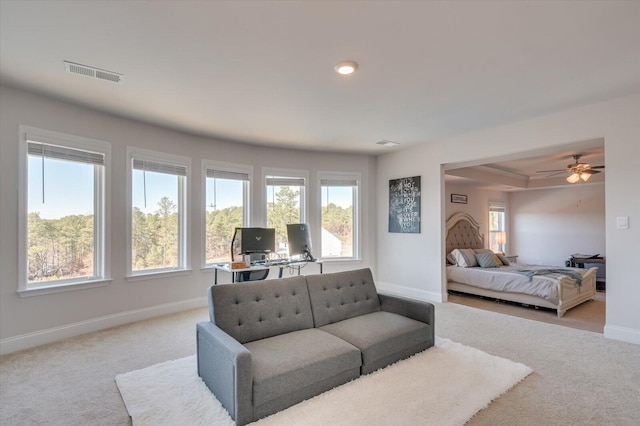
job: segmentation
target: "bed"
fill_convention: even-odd
[[[498,260],[499,265],[495,267],[484,267],[472,265],[477,260],[471,259],[471,265],[465,263],[475,253],[482,257],[482,253],[493,253],[484,248],[484,237],[479,231],[479,225],[470,215],[460,212],[452,215],[446,222],[447,283],[448,290],[557,310],[558,317],[562,317],[568,309],[595,298],[596,290],[596,276],[597,268],[588,269],[518,264],[505,265]],[[489,266],[494,261],[490,259]]]

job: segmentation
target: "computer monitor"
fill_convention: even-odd
[[[275,228],[246,228],[235,228],[234,236],[232,240],[231,251],[232,249],[232,260],[235,255],[267,254],[275,251]]]
[[[304,259],[310,261],[315,261],[315,259],[311,253],[312,246],[309,225],[305,223],[301,223],[297,224],[288,224],[287,227],[288,241],[289,257],[300,256]]]

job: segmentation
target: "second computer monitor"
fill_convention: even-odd
[[[311,253],[312,246],[309,225],[305,223],[301,223],[297,224],[288,224],[287,229],[288,239],[289,257],[300,256],[308,260],[313,260]]]

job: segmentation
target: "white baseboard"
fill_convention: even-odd
[[[381,292],[384,292],[425,301],[441,303],[443,302],[442,294],[439,293],[426,291],[410,287],[396,285],[390,283],[377,281],[376,285]]]
[[[626,342],[640,345],[640,330],[624,327],[612,325],[605,325],[604,330],[604,337],[609,339],[618,340]]]
[[[146,308],[128,311],[95,318],[66,325],[24,334],[0,340],[0,355],[11,353],[58,341],[83,334],[138,321],[207,306],[207,297],[201,297],[183,301],[158,305]]]

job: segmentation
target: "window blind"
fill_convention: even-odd
[[[504,204],[490,203],[489,207],[489,211],[492,212],[504,213],[505,211],[505,206]]]
[[[144,160],[133,158],[133,169],[154,172],[174,175],[181,176],[186,176],[187,172],[186,166],[172,164],[166,163],[162,163],[154,161]]]
[[[340,187],[355,187],[359,184],[358,183],[356,179],[322,179],[320,180],[321,186]]]
[[[37,142],[29,140],[28,143],[28,155],[61,160],[77,162],[96,165],[105,165],[105,154],[93,152],[77,149]]]
[[[280,177],[266,176],[266,185],[271,186],[305,186],[305,178],[287,177]]]
[[[223,179],[245,181],[249,181],[249,174],[242,172],[236,172],[220,170],[210,169],[206,169],[206,177],[210,178]]]

